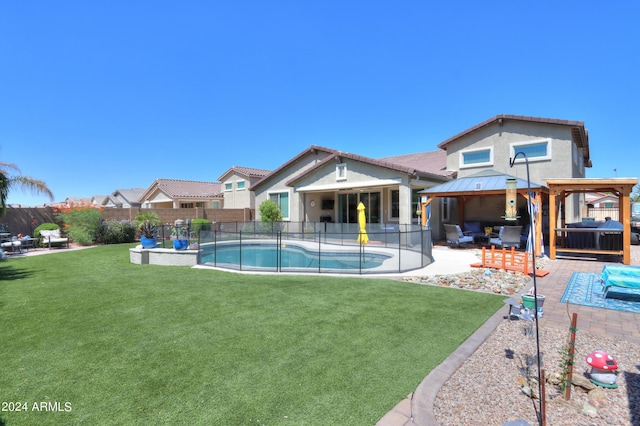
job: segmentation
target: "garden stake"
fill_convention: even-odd
[[[575,346],[577,318],[577,313],[573,313],[571,325],[570,330],[570,338],[568,354],[569,359],[568,364],[568,371],[566,380],[565,393],[564,397],[567,402],[570,398],[572,379],[573,370],[575,351]]]
[[[545,382],[544,377],[545,379],[545,373],[543,368],[541,371],[542,382],[541,383],[541,393],[539,397],[540,397],[541,401],[541,422],[542,426],[546,426],[546,399]]]

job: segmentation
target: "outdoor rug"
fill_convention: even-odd
[[[608,293],[607,298],[603,298],[603,285],[599,274],[591,273],[574,272],[560,300],[561,303],[567,303],[579,305],[588,306],[634,313],[640,313],[640,292],[637,290],[611,288]]]

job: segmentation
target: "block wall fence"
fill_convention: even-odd
[[[210,209],[196,208],[174,209],[167,208],[157,209],[127,208],[105,208],[103,216],[104,220],[133,220],[141,210],[150,210],[156,212],[159,216],[163,224],[172,224],[178,219],[206,219],[212,222],[247,222],[255,220],[255,209],[244,208],[240,209]],[[52,207],[44,207],[40,208],[7,208],[4,216],[0,219],[0,223],[4,224],[12,234],[32,235],[34,229],[42,223],[47,222],[57,223],[56,215]]]

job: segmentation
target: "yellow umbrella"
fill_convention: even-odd
[[[364,203],[360,202],[357,208],[358,212],[358,220],[360,231],[358,237],[358,242],[361,244],[367,244],[369,240],[366,231],[366,223],[365,208]]]

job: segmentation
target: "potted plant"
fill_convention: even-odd
[[[157,244],[156,237],[157,228],[160,224],[160,217],[154,212],[150,211],[146,211],[138,214],[134,220],[139,231],[142,248],[155,248]]]
[[[172,231],[172,238],[174,238],[173,245],[175,250],[186,250],[188,247],[188,229],[185,225],[185,220],[177,219],[174,223],[174,227]]]

